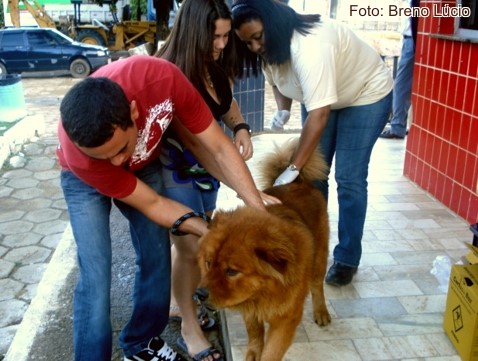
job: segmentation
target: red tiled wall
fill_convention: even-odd
[[[448,35],[453,34],[454,18],[439,18],[430,16],[420,18],[416,52],[412,101],[413,107],[413,120],[407,142],[404,169],[405,175],[471,224],[478,222],[478,44],[436,38],[429,35],[430,33]],[[431,8],[440,1],[422,1],[420,5]],[[455,1],[442,1],[441,3],[456,6]]]

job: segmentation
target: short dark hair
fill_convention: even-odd
[[[131,118],[130,103],[120,85],[110,79],[102,77],[89,77],[74,85],[66,94],[61,103],[60,108],[61,121],[64,129],[69,138],[75,143],[80,146],[89,148],[101,146],[111,139],[116,128],[126,129],[134,125]]]
[[[255,20],[261,21],[264,27],[265,51],[265,55],[262,60],[269,64],[282,64],[288,61],[291,55],[290,48],[293,32],[296,31],[304,35],[309,34],[311,29],[320,21],[320,14],[300,14],[290,7],[282,2],[274,0],[237,0],[232,6],[233,25],[234,29],[238,29],[245,23]],[[257,55],[252,55],[248,48],[237,38],[237,43],[242,43],[242,46],[238,45],[237,48],[239,61],[245,66],[248,71],[251,67],[254,73],[256,73],[261,64],[257,59]]]

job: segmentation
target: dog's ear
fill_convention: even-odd
[[[284,275],[287,271],[289,264],[294,260],[294,256],[291,251],[292,250],[280,246],[271,248],[257,247],[255,251],[257,258],[264,263],[266,267],[271,268],[269,273],[273,275],[277,279],[284,284]]]

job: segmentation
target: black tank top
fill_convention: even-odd
[[[219,101],[219,104],[211,96],[204,85],[200,87],[199,91],[213,114],[214,118],[218,121],[222,121],[222,116],[228,112],[230,108],[232,100],[232,92],[229,80],[226,73],[219,67],[218,66],[209,68],[210,76]]]

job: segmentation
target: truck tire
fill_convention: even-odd
[[[86,29],[88,30],[80,30],[77,35],[75,40],[84,43],[94,45],[107,46],[104,39],[99,33],[94,30],[90,30]]]
[[[87,77],[90,73],[91,71],[91,67],[87,60],[80,58],[73,60],[71,64],[70,65],[70,69],[71,75],[75,78],[83,78]]]
[[[5,66],[1,61],[0,64],[0,75],[4,75],[8,74],[7,70]]]

